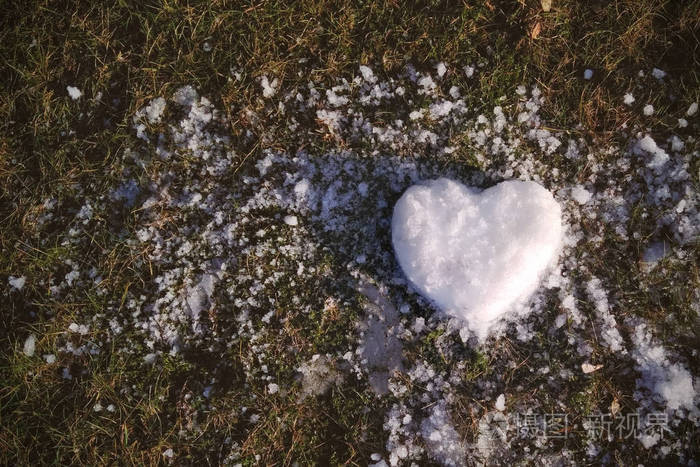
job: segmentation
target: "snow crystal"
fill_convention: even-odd
[[[589,69],[586,69],[584,72],[583,76],[585,80],[589,80],[592,78],[593,74],[593,70]]]
[[[407,277],[420,293],[433,300],[445,313],[462,319],[472,331],[483,337],[492,323],[516,303],[534,292],[544,271],[557,256],[562,238],[561,209],[548,190],[533,182],[513,181],[503,182],[480,193],[457,182],[444,178],[415,185],[407,190],[395,205],[392,223],[392,239],[398,261]]]
[[[56,356],[53,354],[44,354],[43,357],[47,364],[52,364],[56,362]]]
[[[654,113],[654,109],[653,105],[649,104],[648,104],[644,106],[643,111],[644,115],[649,116],[650,116]]]
[[[269,383],[268,386],[268,393],[270,394],[274,394],[278,392],[279,391],[279,387],[277,384],[273,383]]]
[[[67,91],[72,100],[76,100],[80,98],[83,94],[81,90],[76,87],[72,86],[67,86]]]
[[[678,126],[679,128],[683,128],[687,127],[688,123],[686,119],[680,118],[678,120]]]
[[[36,346],[36,337],[32,334],[30,334],[25,340],[23,347],[23,352],[25,355],[30,357],[34,355]]]
[[[634,96],[630,93],[626,93],[624,96],[623,100],[625,104],[629,106],[633,104],[635,101],[635,100]]]
[[[17,277],[13,276],[9,276],[8,281],[9,285],[15,289],[17,290],[21,290],[25,284],[26,280],[26,276]]]
[[[686,115],[690,117],[696,114],[698,110],[698,104],[697,102],[693,102],[689,107],[686,112]]]

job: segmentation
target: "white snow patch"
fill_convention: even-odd
[[[593,76],[593,70],[589,69],[586,69],[584,72],[583,76],[585,80],[590,80]]]
[[[643,114],[647,116],[651,116],[654,112],[654,107],[652,106],[654,105],[648,104],[644,106],[643,110]]]
[[[698,104],[697,102],[693,102],[689,107],[686,112],[686,115],[690,117],[696,114],[698,110]]]
[[[630,93],[626,93],[624,96],[623,101],[625,105],[631,106],[635,101],[635,100],[634,96]]]
[[[269,98],[273,96],[277,93],[277,90],[279,83],[277,78],[275,78],[270,82],[267,76],[263,75],[261,79],[261,86],[263,90],[263,95],[265,98]]]

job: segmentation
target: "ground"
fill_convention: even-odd
[[[4,464],[377,464],[696,464],[698,457],[699,311],[698,242],[700,2],[642,1],[583,2],[561,1],[369,3],[325,2],[118,2],[114,4],[33,0],[7,3],[0,21],[0,215],[0,341],[0,461]],[[535,181],[550,190],[562,208],[566,236],[562,252],[535,294],[482,340],[419,294],[405,279],[392,251],[390,224],[394,202],[416,181],[444,176],[480,189],[511,178]]]

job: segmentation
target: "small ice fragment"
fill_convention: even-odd
[[[279,387],[278,385],[274,383],[270,383],[268,386],[268,390],[269,394],[274,394],[278,392],[279,391]]]
[[[643,111],[644,115],[649,116],[650,116],[654,113],[654,109],[653,105],[649,104],[648,104],[644,106]]]
[[[593,74],[593,70],[589,69],[586,69],[584,72],[583,76],[585,80],[589,80],[592,78]]]
[[[288,215],[286,216],[285,216],[283,220],[284,220],[285,224],[292,226],[294,226],[298,225],[298,219],[296,216],[292,215]]]
[[[631,106],[635,101],[635,100],[634,96],[630,93],[626,93],[624,96],[623,100],[625,105]]]
[[[699,103],[695,102],[691,104],[687,110],[686,115],[690,117],[696,114],[698,110],[698,104]]]

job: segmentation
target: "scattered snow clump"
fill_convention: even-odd
[[[81,90],[76,87],[71,86],[67,86],[67,91],[72,100],[76,100],[80,98],[83,94]]]

